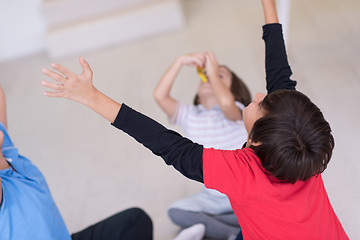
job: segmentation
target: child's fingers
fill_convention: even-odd
[[[65,79],[65,77],[48,69],[44,68],[43,67],[42,72],[43,74],[61,83],[64,83]]]
[[[83,74],[90,75],[88,74],[92,74],[92,71],[87,61],[82,57],[80,57],[79,61],[81,65],[83,72]]]
[[[64,76],[68,78],[72,76],[73,75],[75,74],[71,72],[71,71],[64,67],[58,64],[54,63],[50,65],[53,66],[51,67],[63,74]]]
[[[205,61],[206,65],[205,63],[206,66],[204,67],[210,66],[208,65],[213,65],[213,62],[211,58],[207,55],[205,55]]]
[[[52,83],[44,80],[40,82],[42,83],[41,84],[46,87],[54,90],[59,90],[57,91],[63,90],[64,87],[63,84]]]
[[[205,52],[204,57],[205,55],[206,60],[211,60],[212,62],[213,59],[209,53],[210,52]]]
[[[209,51],[206,51],[205,50],[204,55],[209,56],[213,58],[215,57],[215,54],[214,53]]]
[[[194,64],[195,63],[198,67],[198,65],[202,65],[204,61],[204,57],[203,54],[198,53],[194,53],[194,54],[185,55],[184,57],[185,61],[185,64],[190,65]]]
[[[195,60],[193,66],[196,66],[194,67],[199,66],[203,67],[203,61],[199,60],[201,59],[196,59],[196,62]]]
[[[194,61],[196,66],[204,67],[203,66],[205,61],[205,57],[201,54],[197,54],[199,55],[195,56],[193,61]]]
[[[44,94],[45,96],[50,97],[62,97],[62,93],[58,92],[51,92],[45,91]]]
[[[191,66],[197,67],[198,66],[203,66],[203,63],[200,58],[194,57],[186,63],[186,65]]]
[[[205,52],[206,63],[209,63],[210,65],[217,66],[218,64],[218,63],[214,54],[212,53],[207,52],[206,54]]]
[[[213,62],[217,62],[215,54],[211,52],[205,52],[204,55],[207,60]]]
[[[204,62],[205,60],[205,55],[204,54],[200,54],[201,61]]]

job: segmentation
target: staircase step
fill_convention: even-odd
[[[156,2],[156,0],[45,0],[42,5],[43,17],[47,25],[47,28],[50,29],[57,27],[91,19],[107,14],[113,13],[117,11],[126,10],[146,4]]]
[[[101,49],[115,45],[125,43],[160,34],[181,28],[185,25],[184,17],[180,0],[158,0],[129,10],[116,12],[95,18],[88,21],[84,21],[47,30],[46,36],[46,42],[49,58],[56,59],[84,54],[96,50]]]

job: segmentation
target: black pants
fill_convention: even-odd
[[[149,216],[142,210],[138,208],[131,208],[114,215],[81,231],[77,233],[72,234],[72,239],[75,240],[152,240],[153,236],[153,229],[152,222]]]

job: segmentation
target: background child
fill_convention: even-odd
[[[291,70],[288,64],[281,26],[278,22],[274,0],[262,0],[266,24],[263,28],[263,37],[266,49],[266,75],[268,95],[257,93],[253,101],[244,110],[244,122],[249,135],[245,148],[232,151],[208,149],[181,136],[177,133],[167,129],[153,120],[133,110],[124,104],[119,104],[101,93],[92,84],[92,72],[87,62],[83,58],[79,59],[84,72],[79,76],[61,66],[54,63],[53,68],[65,76],[44,69],[44,73],[60,83],[41,82],[45,86],[57,91],[44,94],[53,97],[64,97],[86,105],[104,117],[116,127],[127,133],[177,169],[188,178],[205,183],[206,187],[213,188],[227,195],[241,226],[244,239],[348,239],[329,201],[321,176],[331,158],[334,142],[329,125],[318,108],[302,93],[295,91],[296,82],[290,80]],[[206,72],[210,76],[218,76],[216,72]]]
[[[244,82],[225,66],[218,66],[216,58],[214,54],[209,52],[188,54],[178,57],[162,77],[159,82],[154,91],[154,97],[156,101],[161,108],[167,115],[172,123],[181,126],[184,131],[186,136],[193,141],[201,144],[205,147],[209,148],[233,150],[241,148],[247,137],[247,133],[242,120],[242,109],[251,102],[250,93]],[[171,220],[180,227],[185,228],[198,223],[205,224],[205,236],[211,238],[226,239],[232,236],[238,235],[240,229],[236,217],[233,212],[229,201],[225,194],[203,187],[202,191],[196,194],[176,202],[170,206],[168,213]],[[206,72],[217,68],[218,76],[210,78],[208,82],[199,81],[198,91],[194,99],[194,105],[187,105],[173,98],[170,93],[179,72],[183,66],[199,67],[204,68]],[[192,228],[195,235],[196,233],[195,228],[202,232],[202,226]]]

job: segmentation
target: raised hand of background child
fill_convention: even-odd
[[[203,55],[205,59],[205,64],[204,68],[207,76],[210,80],[210,82],[216,80],[218,80],[219,76],[219,66],[218,62],[214,53],[206,51]]]
[[[185,65],[194,67],[201,66],[199,67],[204,67],[205,61],[205,57],[203,53],[192,53],[190,54],[186,54],[179,57],[181,61],[182,64]]]

